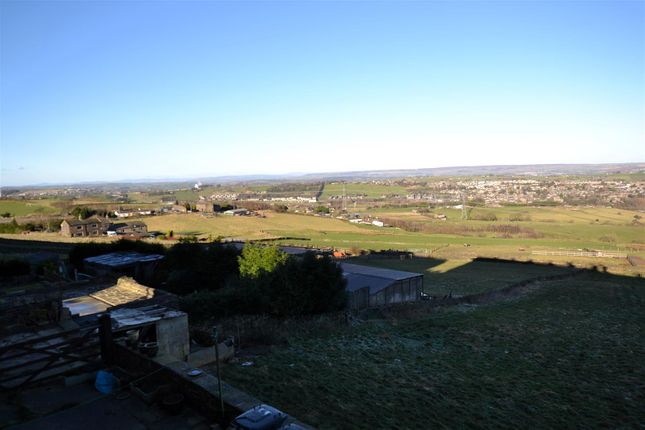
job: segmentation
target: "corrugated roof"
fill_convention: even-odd
[[[113,253],[105,254],[98,256],[86,258],[84,261],[91,264],[95,264],[118,268],[119,267],[124,267],[141,262],[148,262],[160,260],[164,258],[164,255],[154,254],[149,254],[145,255],[137,252],[115,252]]]
[[[357,274],[388,279],[391,280],[401,280],[415,277],[424,276],[418,273],[394,270],[369,266],[365,266],[347,263],[340,263],[342,268],[345,273]]]
[[[176,318],[187,314],[183,312],[170,309],[160,306],[153,305],[139,308],[122,308],[113,310],[109,312],[112,319],[113,328],[118,328],[135,325],[144,324],[164,319]]]
[[[395,282],[395,280],[365,275],[344,272],[344,276],[347,281],[347,286],[346,288],[348,292],[353,292],[366,287],[369,288],[370,294],[374,294]]]

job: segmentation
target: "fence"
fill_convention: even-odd
[[[0,347],[0,388],[21,389],[32,382],[39,381],[60,375],[71,370],[97,363],[100,355],[99,344],[98,325],[85,328],[70,330],[49,335],[41,336],[24,341]]]
[[[536,250],[531,252],[533,255],[552,256],[560,256],[583,257],[591,257],[614,258],[626,258],[628,255],[617,252],[605,251],[544,251]]]

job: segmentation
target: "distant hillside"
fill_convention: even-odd
[[[369,179],[426,176],[469,176],[500,175],[504,176],[517,175],[535,175],[539,176],[560,175],[591,175],[625,173],[645,173],[645,163],[622,163],[620,164],[555,164],[533,165],[523,165],[473,166],[445,167],[417,169],[364,171],[329,173],[311,174],[303,175],[303,178],[312,179]]]
[[[69,184],[44,184],[16,187],[0,187],[3,195],[21,189],[41,189],[59,187],[72,187],[80,189],[96,189],[100,190],[119,189],[126,191],[134,189],[164,189],[191,188],[195,181],[199,180],[205,183],[229,183],[274,183],[298,181],[305,182],[343,180],[368,180],[410,177],[437,176],[482,176],[491,175],[506,176],[529,175],[539,176],[560,175],[588,175],[645,173],[645,163],[616,163],[612,164],[556,164],[477,166],[440,167],[434,168],[385,170],[309,173],[261,174],[249,175],[162,179],[132,179],[110,182],[88,182]]]

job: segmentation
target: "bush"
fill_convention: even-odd
[[[275,246],[263,246],[251,244],[246,244],[243,249],[242,254],[238,259],[239,265],[239,272],[241,276],[251,278],[258,278],[261,274],[274,271],[279,266],[285,263],[288,255],[281,251]]]
[[[77,218],[84,219],[86,219],[96,214],[98,212],[97,211],[87,207],[76,207],[71,211],[71,215]]]
[[[181,307],[196,321],[215,317],[220,318],[237,315],[262,314],[270,314],[281,317],[317,314],[345,309],[347,303],[346,282],[339,267],[328,256],[318,260],[313,253],[307,253],[300,259],[290,259],[269,272],[263,271],[255,278],[245,277],[235,286],[230,285],[216,291],[197,291],[182,298]]]
[[[264,278],[259,280],[263,283],[262,287],[270,298],[268,313],[280,316],[290,316],[316,314],[344,309],[347,304],[346,281],[339,266],[328,257],[317,259],[313,253],[307,253],[300,259],[291,259],[284,265],[278,267],[274,272],[266,274]]]
[[[236,279],[239,275],[237,259],[240,251],[233,247],[214,244],[208,247],[195,243],[178,243],[167,252],[167,259],[164,265],[169,272],[168,278],[165,288],[176,294],[187,294],[200,290],[214,290],[219,289],[230,283],[230,279]]]
[[[216,291],[208,290],[197,291],[181,298],[180,303],[180,308],[184,311],[188,313],[193,321],[200,321],[212,318],[223,318],[236,315],[249,314],[260,314],[265,313],[267,307],[266,296],[259,290],[257,285],[253,284],[244,286],[230,286]]]
[[[0,233],[8,233],[12,234],[17,233],[24,231],[24,227],[17,223],[17,222],[14,218],[11,222],[7,223],[0,223]]]
[[[616,242],[616,241],[615,237],[608,235],[604,235],[598,238],[600,239],[597,240],[608,243],[612,243]]]
[[[494,213],[488,212],[486,213],[475,213],[470,216],[471,221],[472,220],[489,221],[497,221],[497,217]]]
[[[0,278],[7,278],[15,276],[28,275],[30,272],[30,266],[27,262],[20,260],[13,259],[11,260],[0,260]]]
[[[514,214],[509,216],[509,221],[514,222],[526,222],[531,221],[531,217],[530,215],[520,214]]]

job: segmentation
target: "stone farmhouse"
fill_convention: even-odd
[[[110,222],[104,218],[96,216],[93,216],[83,220],[79,219],[67,219],[62,221],[61,226],[61,234],[70,237],[93,237],[105,235],[110,226]]]
[[[111,223],[108,219],[97,216],[93,216],[83,220],[77,219],[67,219],[62,221],[61,226],[61,235],[69,237],[95,237],[107,235],[115,236],[118,235],[126,235],[137,236],[147,234],[147,225],[140,221],[129,222]]]

